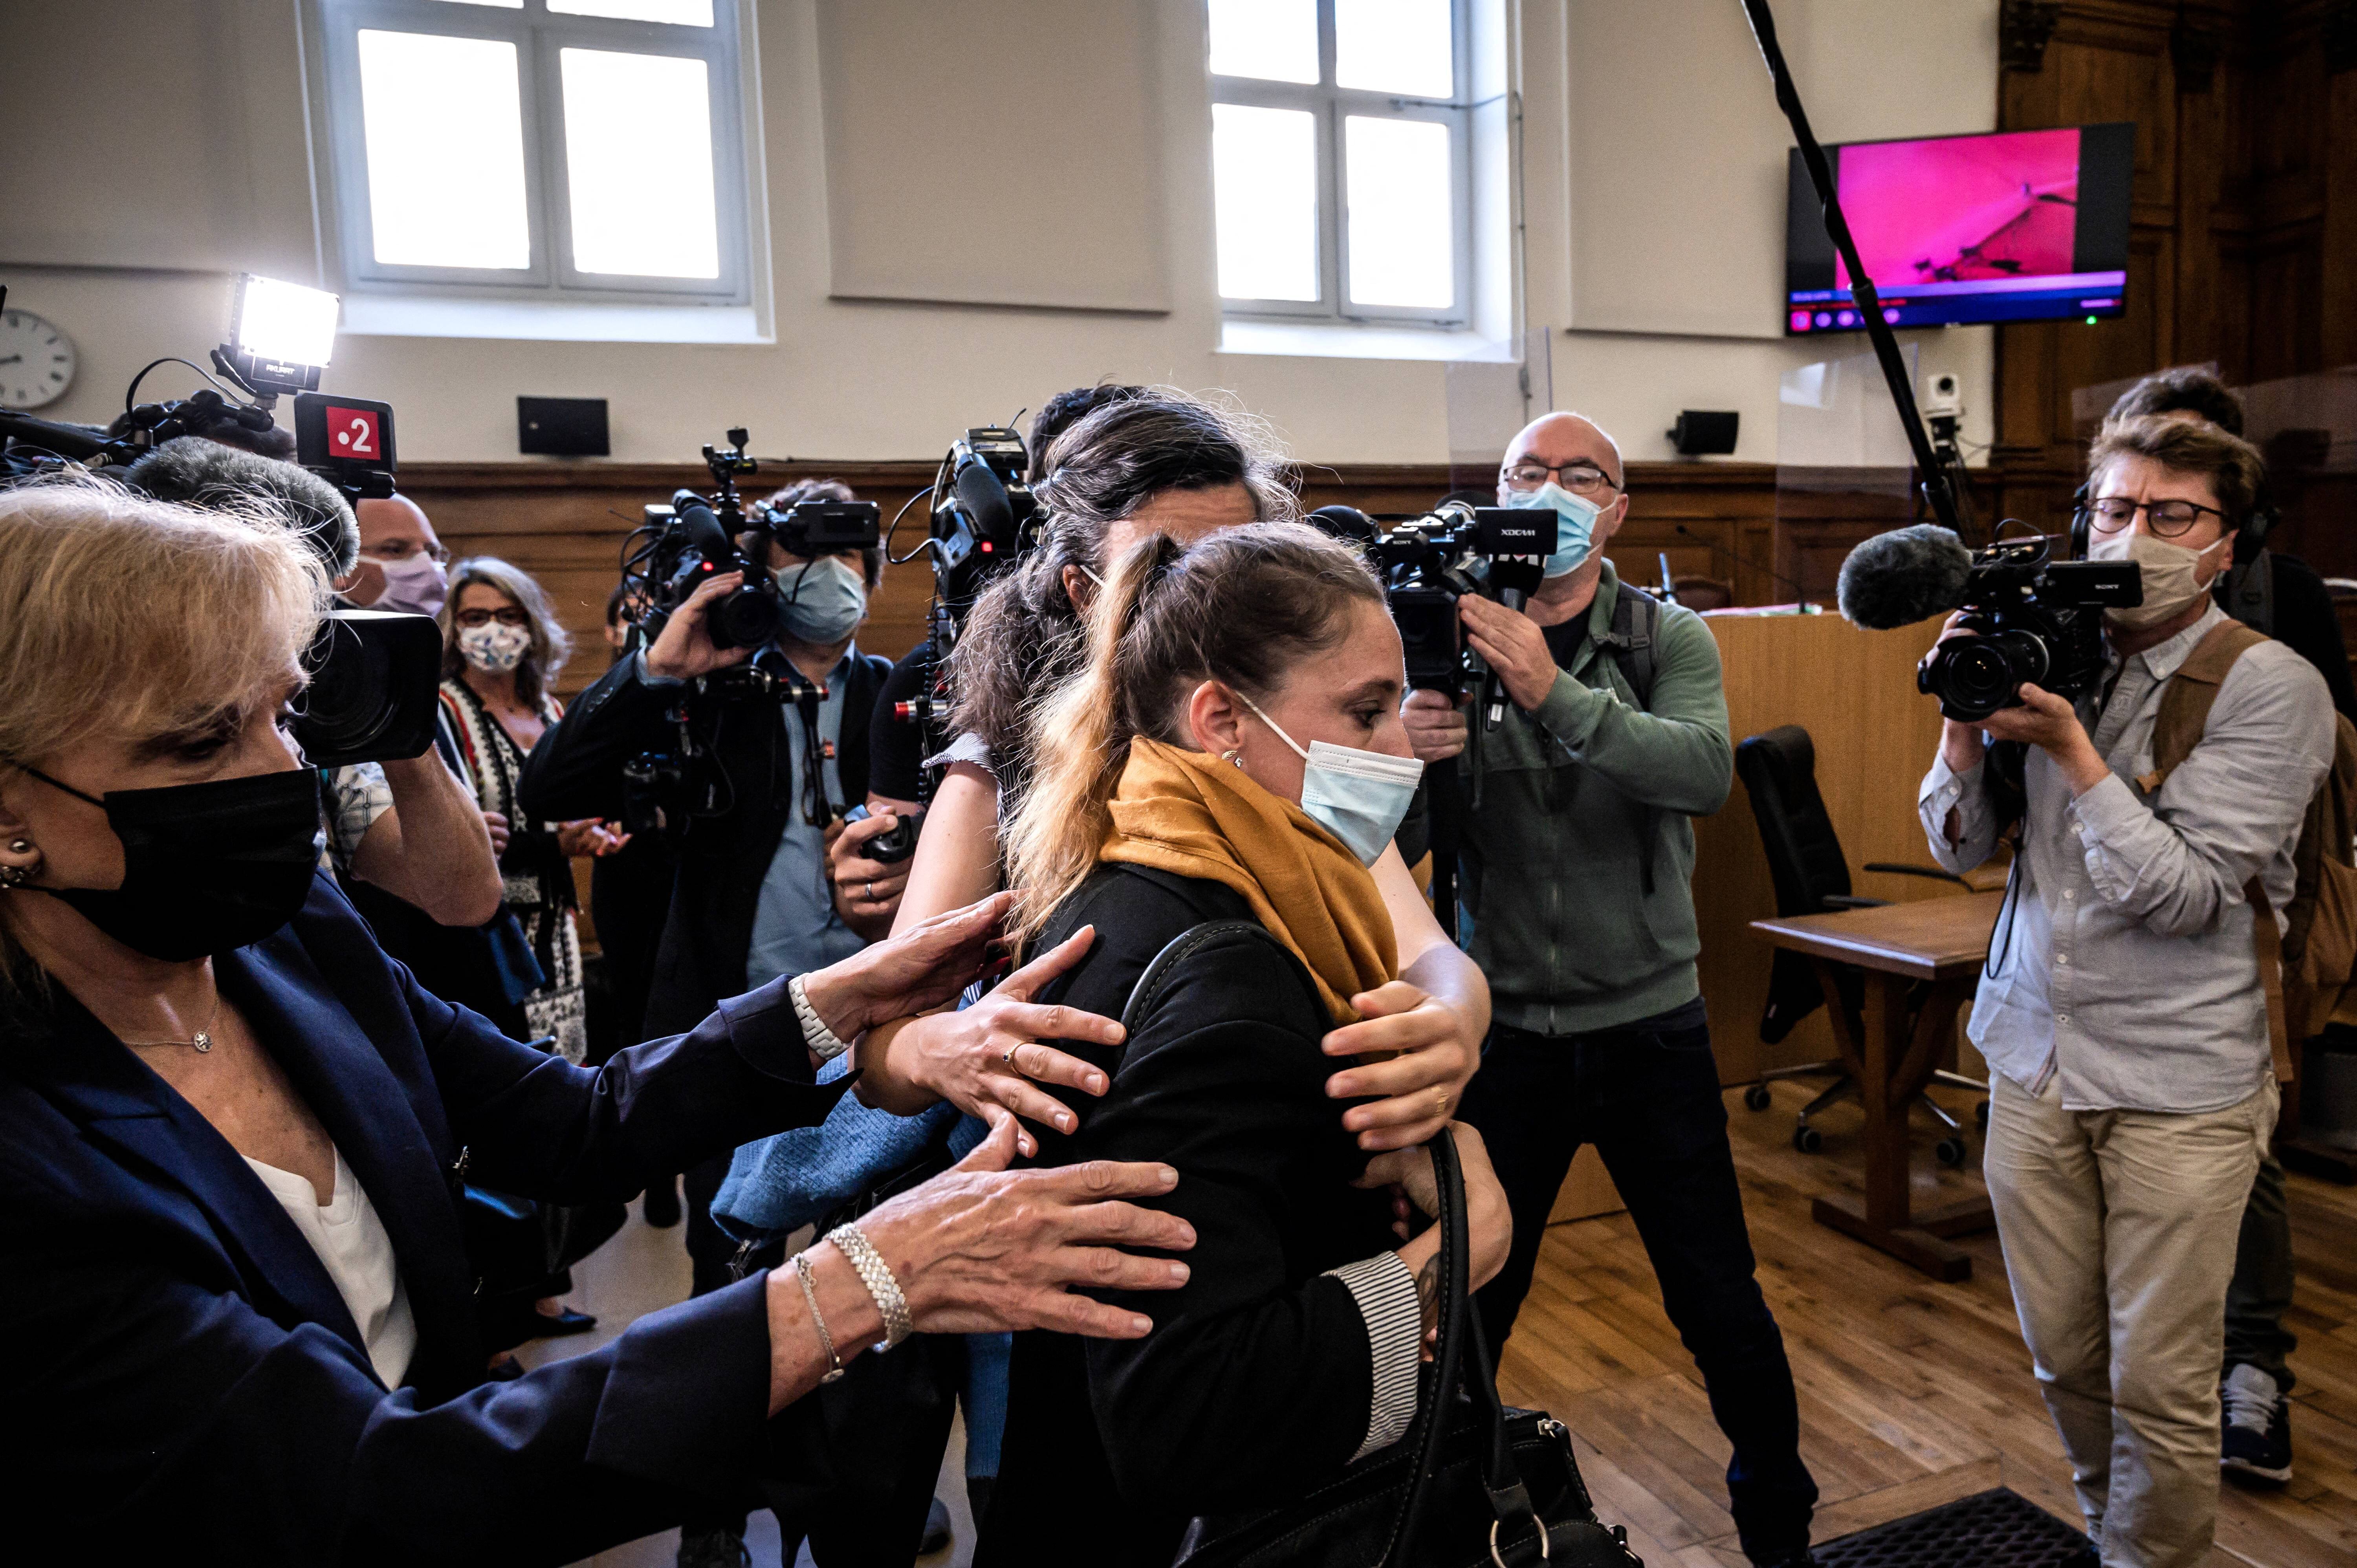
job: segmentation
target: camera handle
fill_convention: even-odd
[[[1740,0],[1770,76],[1778,105],[1787,118],[1820,201],[1828,234],[1848,271],[1855,303],[1859,311],[1905,432],[1919,478],[1920,491],[1936,521],[1972,543],[1947,467],[1940,461],[1927,433],[1892,329],[1885,320],[1878,293],[1865,269],[1840,203],[1829,160],[1811,129],[1794,81],[1781,50],[1768,0]]]
[[[1501,725],[1508,698],[1494,669],[1489,667],[1475,655],[1474,661],[1480,665],[1480,704],[1485,732],[1494,732]],[[1523,589],[1506,586],[1499,591],[1499,602],[1509,609],[1520,612],[1525,608],[1529,596]]]

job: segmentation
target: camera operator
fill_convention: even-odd
[[[1476,1297],[1490,1345],[1502,1348],[1530,1286],[1547,1219],[1580,1144],[1595,1143],[1647,1245],[1668,1313],[1702,1371],[1715,1414],[1733,1446],[1727,1485],[1743,1549],[1756,1564],[1804,1563],[1816,1487],[1798,1453],[1798,1405],[1780,1333],[1758,1287],[1695,964],[1699,943],[1690,886],[1695,845],[1689,817],[1717,811],[1731,786],[1732,758],[1717,644],[1697,616],[1623,587],[1601,553],[1630,508],[1618,445],[1589,420],[1559,412],[1538,418],[1514,438],[1501,467],[1499,504],[1554,511],[1558,542],[1524,611],[1471,594],[1458,601],[1465,630],[1512,702],[1495,730],[1474,731],[1442,693],[1417,691],[1405,705],[1415,751],[1430,765],[1458,757],[1469,801],[1460,859],[1469,949],[1489,980],[1498,1014],[1463,1115],[1483,1133],[1513,1211],[1513,1244],[1503,1272]]]
[[[1919,801],[1932,854],[1960,873],[1986,861],[2012,814],[2021,819],[2014,892],[1973,1011],[1969,1033],[1993,1069],[1985,1170],[2020,1322],[2103,1562],[2128,1568],[2175,1568],[2205,1561],[2212,1544],[2219,1473],[2221,1329],[2239,1224],[2278,1110],[2268,1021],[2274,930],[2295,889],[2291,855],[2308,803],[2332,760],[2334,717],[2325,682],[2298,654],[2233,622],[2209,596],[2265,478],[2257,451],[2205,422],[2146,415],[2107,425],[2090,453],[2090,556],[2141,567],[2143,604],[2106,611],[2112,679],[2077,706],[2032,684],[1977,726],[1949,722]],[[2212,690],[2205,723],[2171,719],[2170,693],[2196,682]],[[1990,741],[2025,745],[2018,795],[2001,782]]]
[[[643,1027],[656,1034],[779,973],[832,962],[859,951],[866,940],[845,919],[826,872],[827,849],[842,827],[843,802],[866,797],[866,723],[888,661],[856,651],[854,639],[881,571],[880,552],[851,549],[802,558],[763,536],[783,609],[776,639],[759,655],[785,661],[805,680],[823,686],[824,697],[691,710],[726,780],[719,812],[689,824]],[[682,683],[747,660],[756,650],[716,648],[704,623],[707,607],[741,585],[740,574],[724,573],[704,583],[672,615],[655,641],[590,687],[534,748],[521,777],[521,800],[536,817],[555,820],[620,817],[625,761],[670,739],[666,712],[689,696]],[[688,1240],[699,1294],[726,1283],[732,1245],[711,1226],[708,1208],[727,1165],[724,1157],[687,1174]],[[770,498],[774,511],[810,499],[851,499],[850,490],[832,480],[791,485]]]
[[[2298,1340],[2283,1322],[2294,1296],[2296,1274],[2283,1167],[2271,1148],[2263,1154],[2241,1225],[2233,1276],[2228,1287],[2221,1388],[2224,1414],[2221,1462],[2229,1474],[2279,1484],[2290,1481],[2293,1466],[2289,1393],[2295,1380],[2287,1361]],[[2260,542],[2252,546],[2249,528],[2237,542],[2234,562],[2213,579],[2212,594],[2225,612],[2293,649],[2323,676],[2338,713],[2357,721],[2357,687],[2352,687],[2345,643],[2330,592],[2312,567]],[[2109,423],[2149,413],[2204,422],[2239,437],[2244,429],[2242,403],[2217,377],[2201,370],[2175,370],[2147,377],[2118,398],[2106,416]]]

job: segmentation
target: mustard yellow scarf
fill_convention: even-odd
[[[1297,806],[1265,789],[1236,768],[1214,757],[1141,737],[1135,740],[1111,805],[1112,827],[1098,856],[1101,862],[1133,864],[1219,883],[1243,895],[1256,919],[1304,961],[1332,1017],[1344,1024],[1359,1017],[1347,999],[1397,977],[1397,949],[1390,915],[1370,872]]]

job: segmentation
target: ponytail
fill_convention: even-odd
[[[1087,628],[1087,658],[1080,672],[1034,704],[1028,716],[1031,756],[1029,784],[1005,836],[1010,880],[1017,895],[1009,928],[1019,946],[1039,933],[1057,907],[1091,874],[1111,826],[1110,806],[1135,736],[1124,688],[1122,650],[1147,598],[1183,554],[1182,547],[1166,534],[1153,534],[1132,548],[1115,565]]]
[[[1031,706],[1026,716],[1032,766],[1028,786],[1002,834],[1015,906],[1009,929],[1019,946],[1038,935],[1055,910],[1092,872],[1112,830],[1111,804],[1139,736],[1183,747],[1191,746],[1182,713],[1185,697],[1204,679],[1216,679],[1248,697],[1266,699],[1302,660],[1337,646],[1348,633],[1351,600],[1383,606],[1383,590],[1363,562],[1347,547],[1300,523],[1255,523],[1218,533],[1185,548],[1161,533],[1143,540],[1117,562],[1086,626],[1085,658],[1073,676]]]

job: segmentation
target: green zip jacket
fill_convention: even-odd
[[[1698,935],[1690,884],[1695,847],[1690,817],[1717,811],[1731,789],[1732,757],[1718,650],[1699,615],[1676,606],[1662,607],[1650,708],[1641,708],[1619,661],[1604,648],[1620,586],[1609,563],[1585,621],[1587,636],[1534,712],[1509,705],[1497,730],[1485,732],[1475,714],[1469,749],[1458,759],[1469,803],[1461,852],[1460,890],[1472,957],[1489,980],[1496,1021],[1553,1036],[1623,1026],[1681,1005],[1698,995]]]

